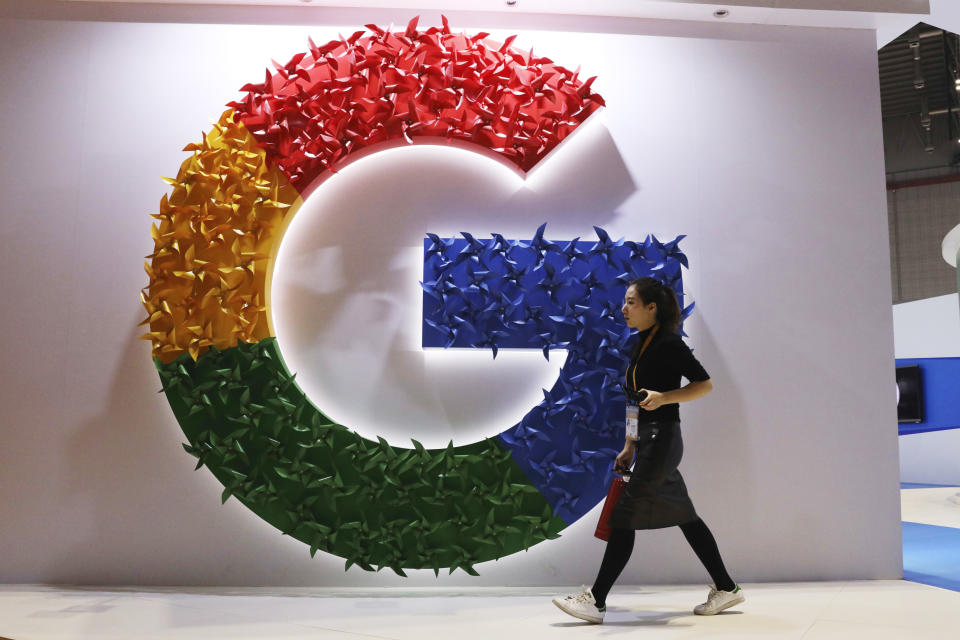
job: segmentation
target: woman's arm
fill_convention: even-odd
[[[654,410],[664,405],[691,401],[709,394],[713,389],[712,381],[709,379],[703,381],[691,382],[681,388],[665,392],[659,392],[650,390],[646,390],[648,395],[646,399],[638,405],[643,409],[649,411]]]
[[[633,462],[636,446],[636,441],[627,438],[623,449],[618,455],[615,460],[614,467],[614,472],[621,473],[630,468]]]

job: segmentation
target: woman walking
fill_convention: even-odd
[[[554,604],[569,615],[594,623],[603,622],[607,594],[627,563],[633,549],[636,530],[678,526],[714,582],[706,601],[693,609],[697,615],[712,615],[743,602],[743,592],[727,573],[712,533],[694,509],[678,467],[683,452],[678,405],[704,396],[712,391],[712,383],[707,373],[677,333],[681,313],[674,291],[654,278],[641,278],[631,283],[626,292],[622,313],[628,326],[640,332],[626,374],[625,388],[627,393],[626,442],[614,465],[615,472],[625,473],[635,461],[630,479],[610,516],[611,533],[595,583],[580,593],[553,599]],[[680,387],[681,376],[690,382]]]

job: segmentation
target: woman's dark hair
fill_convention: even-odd
[[[634,287],[637,295],[641,298],[644,304],[657,303],[657,321],[661,329],[670,333],[675,333],[678,329],[681,317],[681,311],[675,293],[671,288],[655,278],[647,277],[642,277],[631,282],[629,286]]]

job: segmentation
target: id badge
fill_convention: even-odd
[[[626,437],[630,439],[638,439],[638,428],[639,408],[636,404],[626,404]]]

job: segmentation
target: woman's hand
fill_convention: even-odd
[[[645,391],[647,395],[646,399],[639,403],[639,407],[647,411],[652,411],[668,403],[663,393],[656,391],[643,389],[640,391]]]
[[[629,470],[634,458],[635,446],[631,444],[624,446],[624,448],[616,458],[614,466],[614,471],[618,473],[622,473],[625,471]]]

